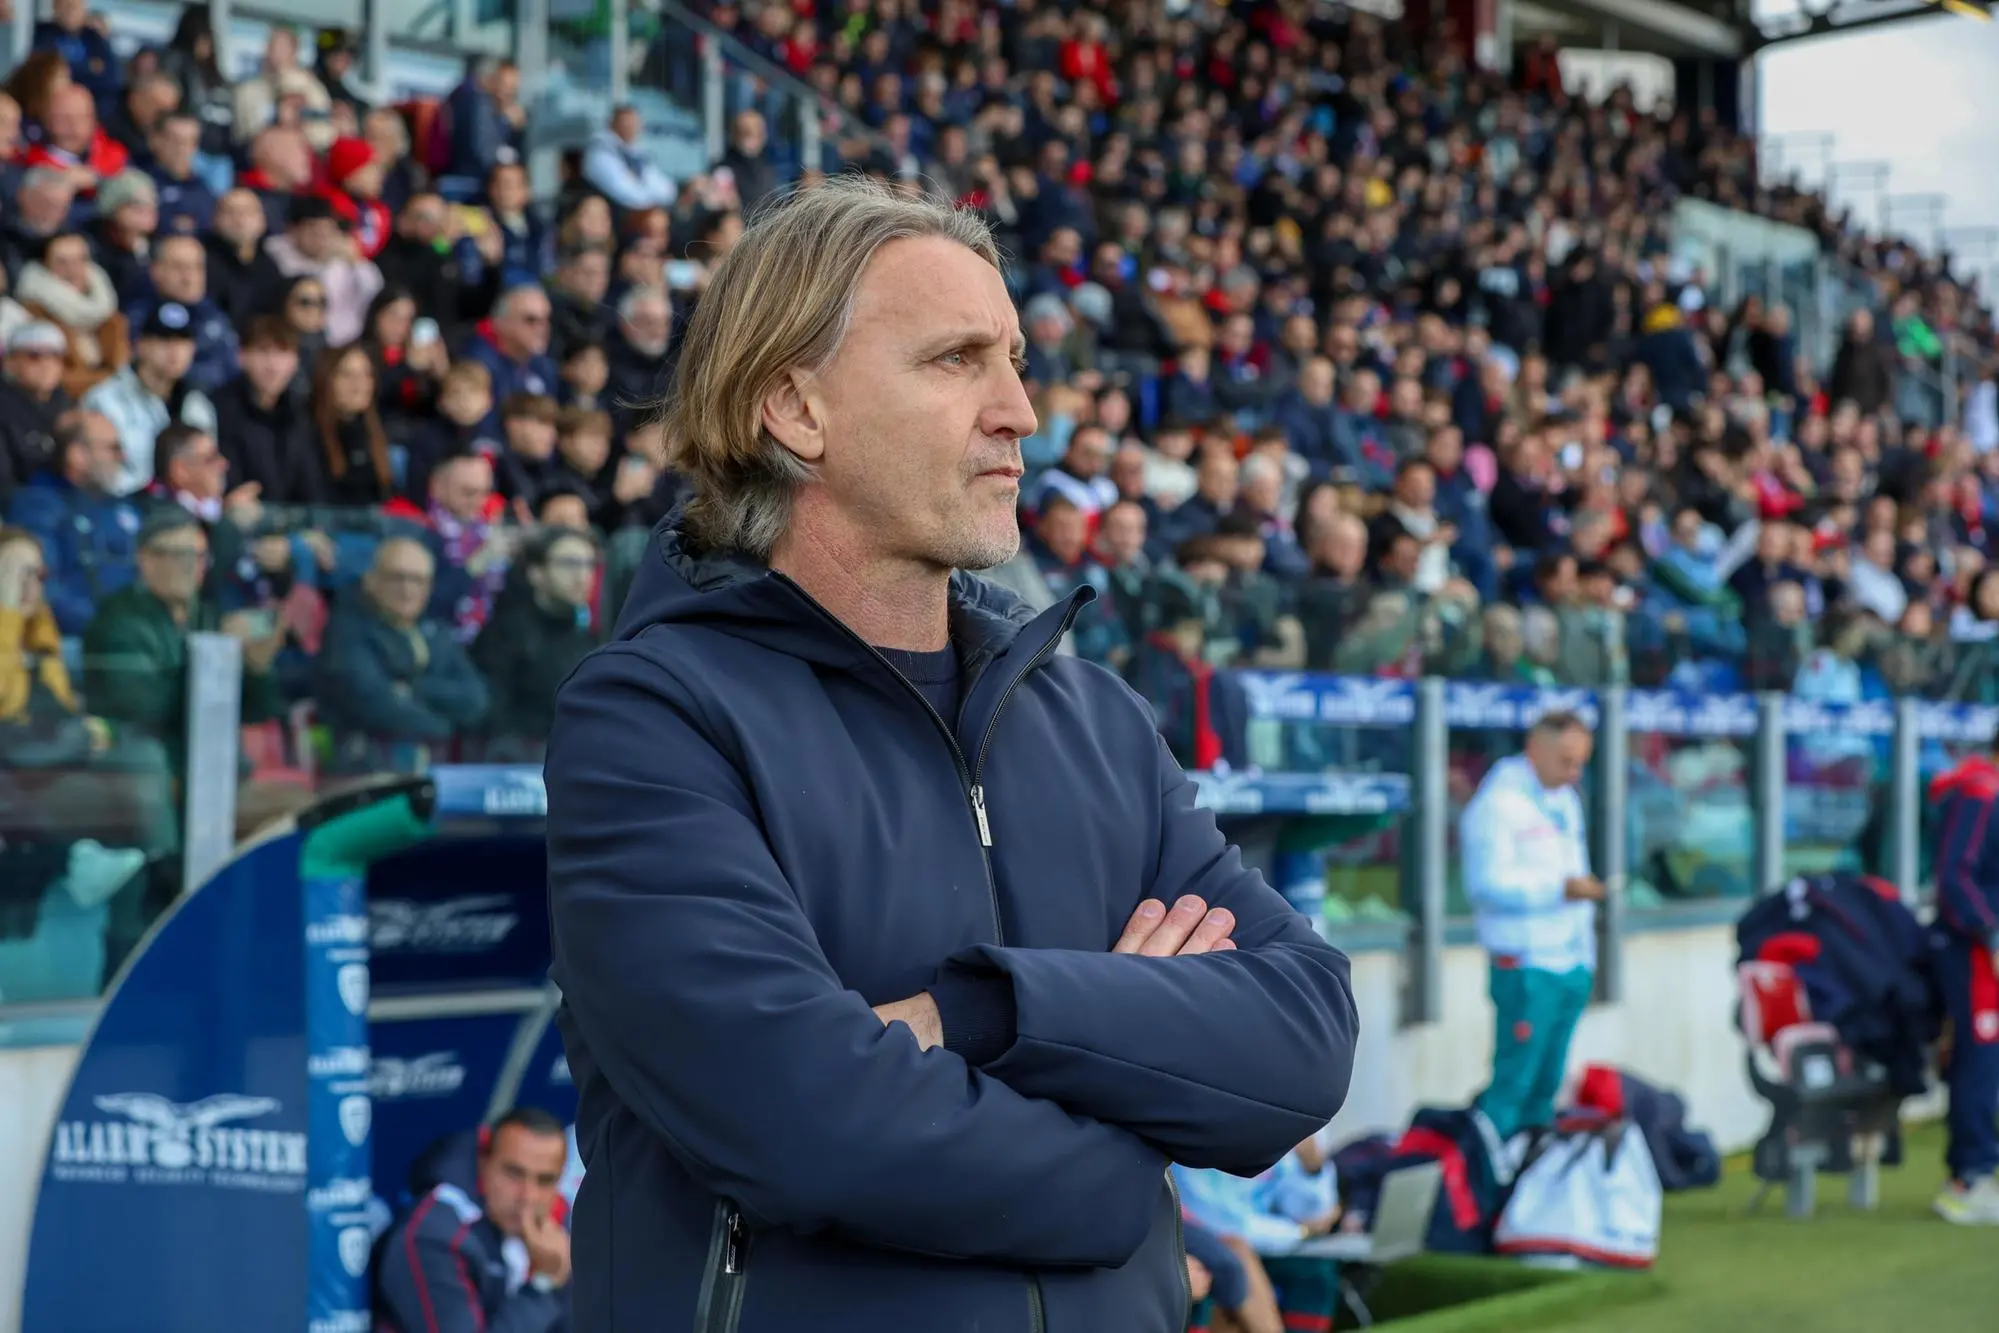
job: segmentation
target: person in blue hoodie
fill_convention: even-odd
[[[1933,781],[1930,791],[1941,832],[1935,867],[1937,909],[1935,927],[1937,972],[1952,1028],[1945,1074],[1949,1089],[1947,1164],[1951,1177],[1935,1200],[1935,1210],[1949,1223],[1999,1226],[1999,1086],[1999,830],[1992,818],[1999,801],[1999,764],[1991,755],[1974,755]]]
[[[584,660],[560,691],[545,766],[553,965],[586,1171],[574,1212],[574,1326],[710,1333],[878,1333],[879,1329],[1182,1333],[1191,1301],[1168,1162],[1253,1174],[1268,1168],[1337,1112],[1350,1080],[1357,1021],[1346,959],[1240,859],[1164,747],[1145,702],[1107,670],[1055,650],[1092,593],[1082,589],[1038,615],[972,574],[1016,555],[1021,442],[1036,426],[1018,371],[1023,341],[990,233],[978,216],[859,177],[838,177],[764,212],[719,267],[694,314],[665,427],[673,463],[693,497],[653,531],[611,642]]]

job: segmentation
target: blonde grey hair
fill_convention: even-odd
[[[740,552],[765,561],[787,527],[796,495],[814,476],[814,468],[782,445],[762,424],[762,404],[781,376],[792,370],[821,371],[835,358],[848,329],[861,278],[878,249],[891,241],[934,236],[956,241],[999,269],[1000,253],[982,217],[931,197],[906,195],[859,175],[841,175],[800,191],[759,212],[715,272],[690,318],[673,382],[662,406],[668,463],[690,479],[694,491],[683,520],[687,536],[701,549]]]

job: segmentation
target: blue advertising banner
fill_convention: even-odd
[[[58,1114],[33,1217],[22,1311],[26,1333],[212,1333],[222,1329],[300,1329],[307,1306],[306,1194],[309,1162],[304,998],[297,945],[304,931],[297,875],[298,837],[288,836],[257,845],[174,906],[108,998]]]
[[[1625,715],[1629,733],[1654,734],[1678,738],[1746,738],[1754,735],[1760,723],[1755,696],[1743,693],[1701,694],[1684,690],[1627,690]]]
[[[374,1105],[373,1168],[378,1193],[393,1206],[402,1206],[411,1164],[438,1140],[476,1129],[483,1121],[509,1051],[524,1020],[518,1012],[377,1023],[372,1030],[372,1058],[366,1081]]]
[[[546,817],[546,793],[541,770],[531,765],[460,765],[438,768],[432,774],[436,789],[436,816],[441,821],[469,819],[537,819]]]
[[[1587,726],[1594,727],[1599,717],[1595,693],[1587,689],[1549,689],[1477,682],[1450,681],[1445,685],[1444,704],[1446,726],[1457,729],[1523,731],[1547,713],[1564,712],[1577,714]]]
[[[1197,785],[1199,805],[1214,811],[1218,817],[1264,815],[1364,815],[1394,813],[1407,808],[1410,787],[1405,775],[1368,773],[1249,773],[1193,772],[1188,775]]]
[[[374,991],[385,994],[474,986],[540,986],[545,983],[550,956],[546,894],[546,844],[537,836],[444,837],[421,843],[375,862],[369,871],[367,907]],[[451,770],[439,770],[440,791]]]
[[[1415,686],[1407,680],[1352,677],[1316,674],[1237,671],[1230,677],[1243,688],[1248,716],[1253,720],[1369,727],[1402,727],[1413,722],[1415,711]]]
[[[372,1108],[369,1093],[368,1004],[371,992],[364,879],[358,873],[311,877],[302,884],[305,1021],[309,1122],[307,1217],[311,1276],[308,1292],[307,1323],[309,1333],[365,1333],[370,1326],[366,1277],[373,1237],[370,1227]]]

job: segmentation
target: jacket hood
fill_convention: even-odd
[[[738,553],[698,551],[684,538],[681,511],[678,507],[655,527],[615,626],[614,640],[634,640],[656,624],[703,625],[791,656],[833,667],[851,667],[874,659],[867,645],[792,581],[761,562]],[[951,635],[961,649],[968,675],[1006,650],[1037,617],[1031,607],[1016,595],[961,570],[952,574],[950,590]],[[1065,601],[1043,613],[1059,619],[1069,605]]]

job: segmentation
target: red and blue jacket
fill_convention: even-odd
[[[408,1217],[386,1236],[379,1252],[376,1309],[378,1333],[559,1333],[568,1326],[567,1291],[545,1289],[522,1272],[510,1271],[504,1235],[483,1210],[477,1198],[456,1184],[438,1184],[416,1202]]]
[[[1993,817],[1999,800],[1999,765],[1990,757],[1977,755],[1936,778],[1930,788],[1930,799],[1937,804],[1941,841],[1935,864],[1937,923],[1954,938],[1985,950],[1999,949],[1999,820]]]

